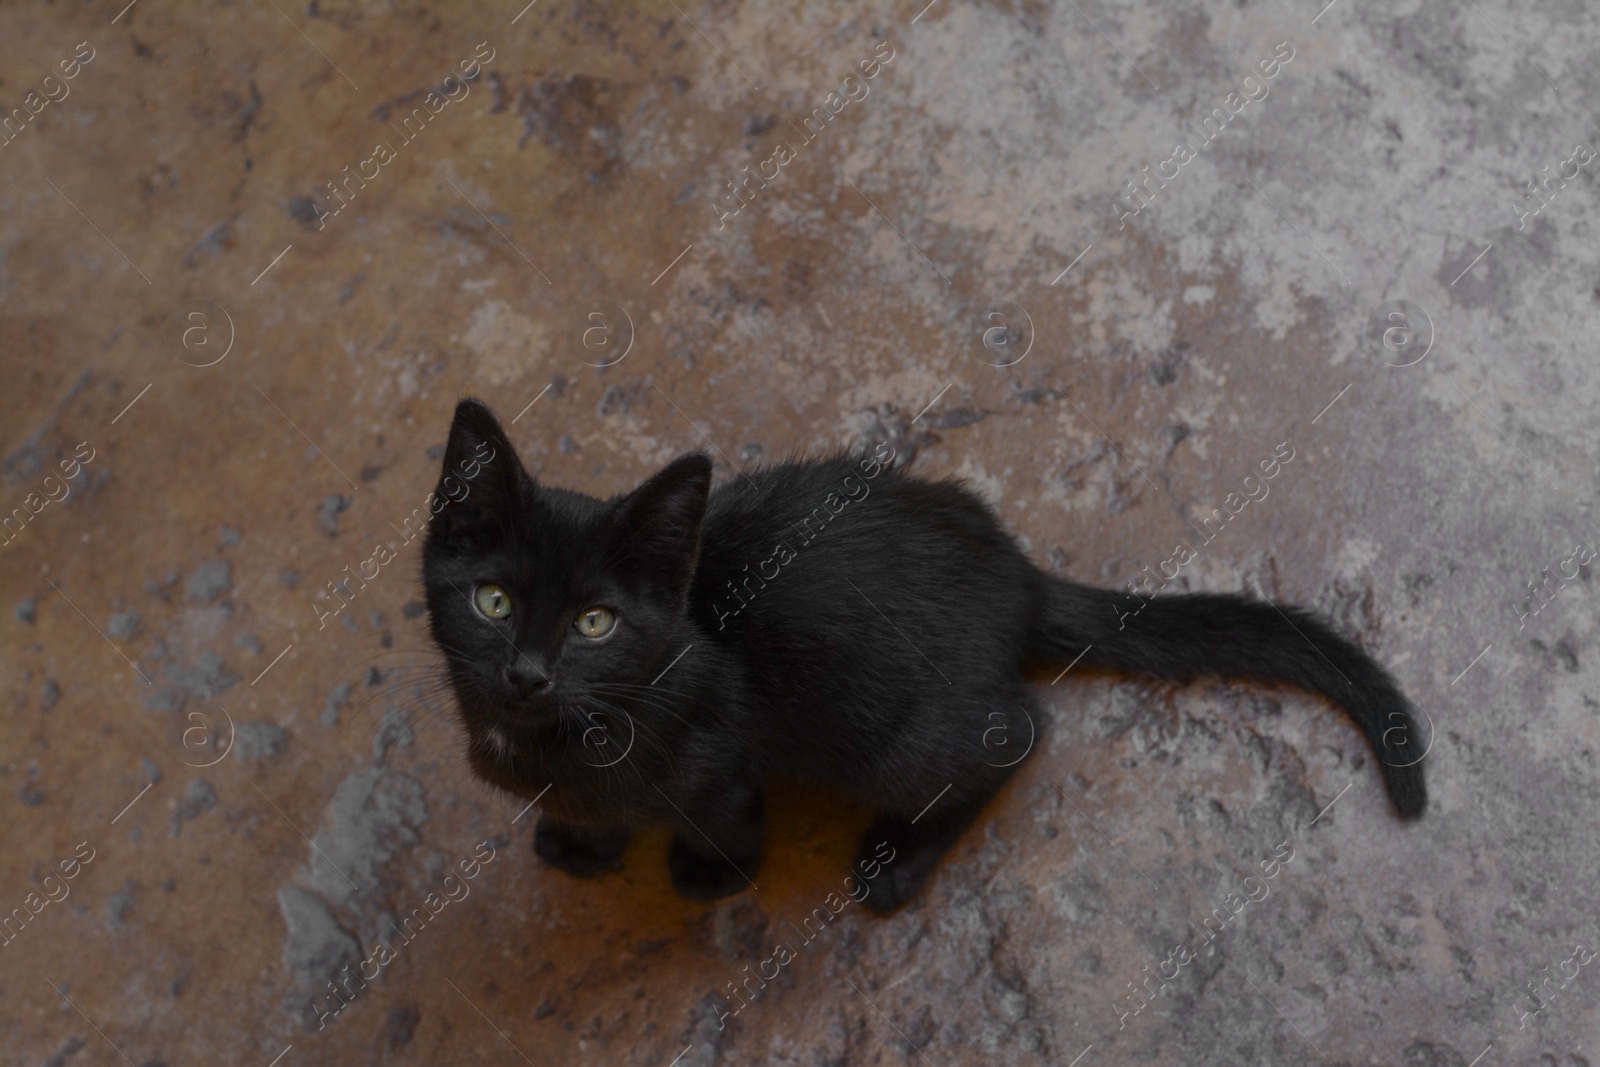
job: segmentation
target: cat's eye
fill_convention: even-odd
[[[480,613],[490,619],[505,619],[511,612],[511,598],[503,588],[493,583],[481,583],[475,591],[475,604]]]
[[[582,612],[575,621],[574,626],[581,635],[592,640],[597,640],[606,637],[615,629],[616,617],[610,610],[597,606]]]

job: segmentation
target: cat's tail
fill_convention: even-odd
[[[1029,654],[1031,660],[1102,667],[1180,681],[1207,675],[1283,681],[1322,696],[1341,706],[1361,728],[1377,757],[1388,794],[1402,818],[1417,818],[1426,808],[1426,791],[1420,761],[1432,739],[1419,734],[1407,700],[1382,666],[1350,640],[1308,610],[1251,600],[1240,594],[1170,594],[1150,598],[1088,586],[1040,574],[1040,609]]]

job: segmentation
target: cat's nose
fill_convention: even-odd
[[[527,697],[540,694],[547,690],[551,683],[550,672],[547,667],[525,652],[508,664],[505,670],[506,681],[520,696]]]

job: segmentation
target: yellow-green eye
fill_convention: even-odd
[[[483,583],[478,586],[475,593],[475,603],[477,608],[485,617],[498,620],[507,617],[511,611],[511,598],[503,588],[493,583]]]
[[[580,634],[591,639],[600,639],[606,637],[615,627],[616,619],[613,613],[604,607],[593,607],[581,613],[575,622],[575,627]]]

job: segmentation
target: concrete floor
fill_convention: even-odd
[[[187,10],[114,0],[0,9],[0,99],[15,137],[0,149],[0,503],[23,514],[0,547],[4,909],[23,909],[0,953],[0,1059],[27,1064],[1059,1064],[1593,1064],[1600,1039],[1600,979],[1575,946],[1598,947],[1600,625],[1590,572],[1597,473],[1595,64],[1600,12],[1578,3],[1123,3],[876,4],[476,5],[217,4]],[[1139,577],[1281,445],[1295,456],[1181,575],[1189,589],[1246,589],[1323,608],[1389,666],[1432,722],[1429,816],[1398,825],[1357,732],[1331,709],[1293,691],[1070,674],[1047,692],[1055,721],[1028,763],[909,908],[886,920],[847,908],[726,1026],[731,992],[839,882],[867,813],[820,789],[780,786],[759,889],[710,907],[671,894],[658,835],[637,841],[622,872],[586,885],[543,867],[529,850],[533,814],[472,780],[434,678],[417,602],[418,550],[398,530],[431,488],[452,404],[465,393],[491,401],[542,478],[602,495],[624,489],[677,453],[715,444],[719,468],[890,436],[924,473],[961,476],[990,498],[1042,565],[1111,586]],[[1131,994],[1260,863],[1290,854],[1274,879],[1136,1016]],[[322,983],[431,898],[442,909],[335,1015]],[[313,597],[388,541],[398,557],[321,629]],[[739,213],[727,183],[764,167]]]

